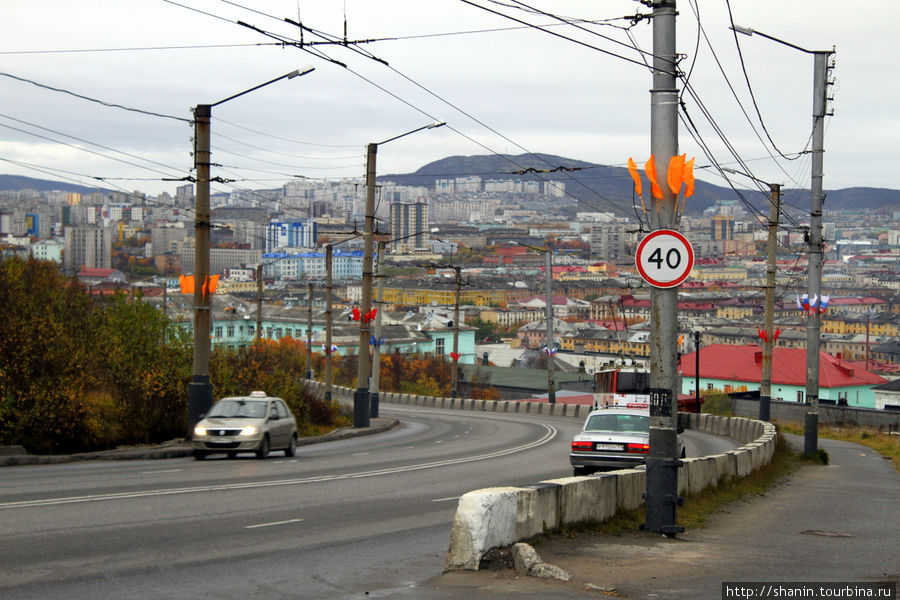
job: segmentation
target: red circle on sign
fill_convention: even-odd
[[[642,278],[653,287],[668,288],[680,285],[689,275],[694,263],[694,253],[691,245],[683,235],[676,231],[665,229],[661,229],[652,232],[642,239],[638,246],[635,259],[637,268]]]

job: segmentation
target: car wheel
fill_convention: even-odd
[[[292,434],[290,440],[289,445],[285,448],[284,453],[286,457],[294,457],[296,450],[296,434]]]
[[[268,456],[270,449],[270,444],[268,435],[265,435],[262,440],[259,447],[256,452],[256,457],[259,459],[264,459]]]
[[[681,459],[686,458],[686,448],[683,447],[681,453]]]
[[[200,450],[193,450],[193,455],[196,460],[204,460],[208,454],[204,451]]]

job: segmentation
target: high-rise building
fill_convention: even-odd
[[[67,272],[76,272],[84,268],[93,268],[110,269],[112,264],[112,230],[108,227],[82,226],[65,227],[64,237],[65,241],[64,267]]]
[[[266,228],[266,252],[272,252],[279,248],[312,248],[316,247],[318,232],[317,224],[313,219],[303,221],[289,222],[270,222]]]
[[[428,204],[419,202],[413,203],[394,203],[390,205],[390,232],[392,241],[391,246],[392,252],[407,252],[419,248],[426,247],[430,236],[428,232],[429,222]]]
[[[734,233],[735,221],[733,217],[728,215],[717,215],[712,217],[711,222],[711,240],[730,240],[734,239]]]

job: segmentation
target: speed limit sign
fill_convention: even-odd
[[[664,229],[660,229],[652,232],[642,239],[637,248],[636,257],[636,266],[643,279],[652,286],[660,288],[671,288],[679,285],[686,279],[693,267],[694,261],[694,253],[691,245],[683,235],[676,231]]]

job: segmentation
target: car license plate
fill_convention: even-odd
[[[230,443],[233,441],[231,437],[227,436],[217,436],[211,440],[212,442],[217,443]]]
[[[595,450],[620,451],[622,451],[623,448],[621,444],[611,443],[595,443]]]

